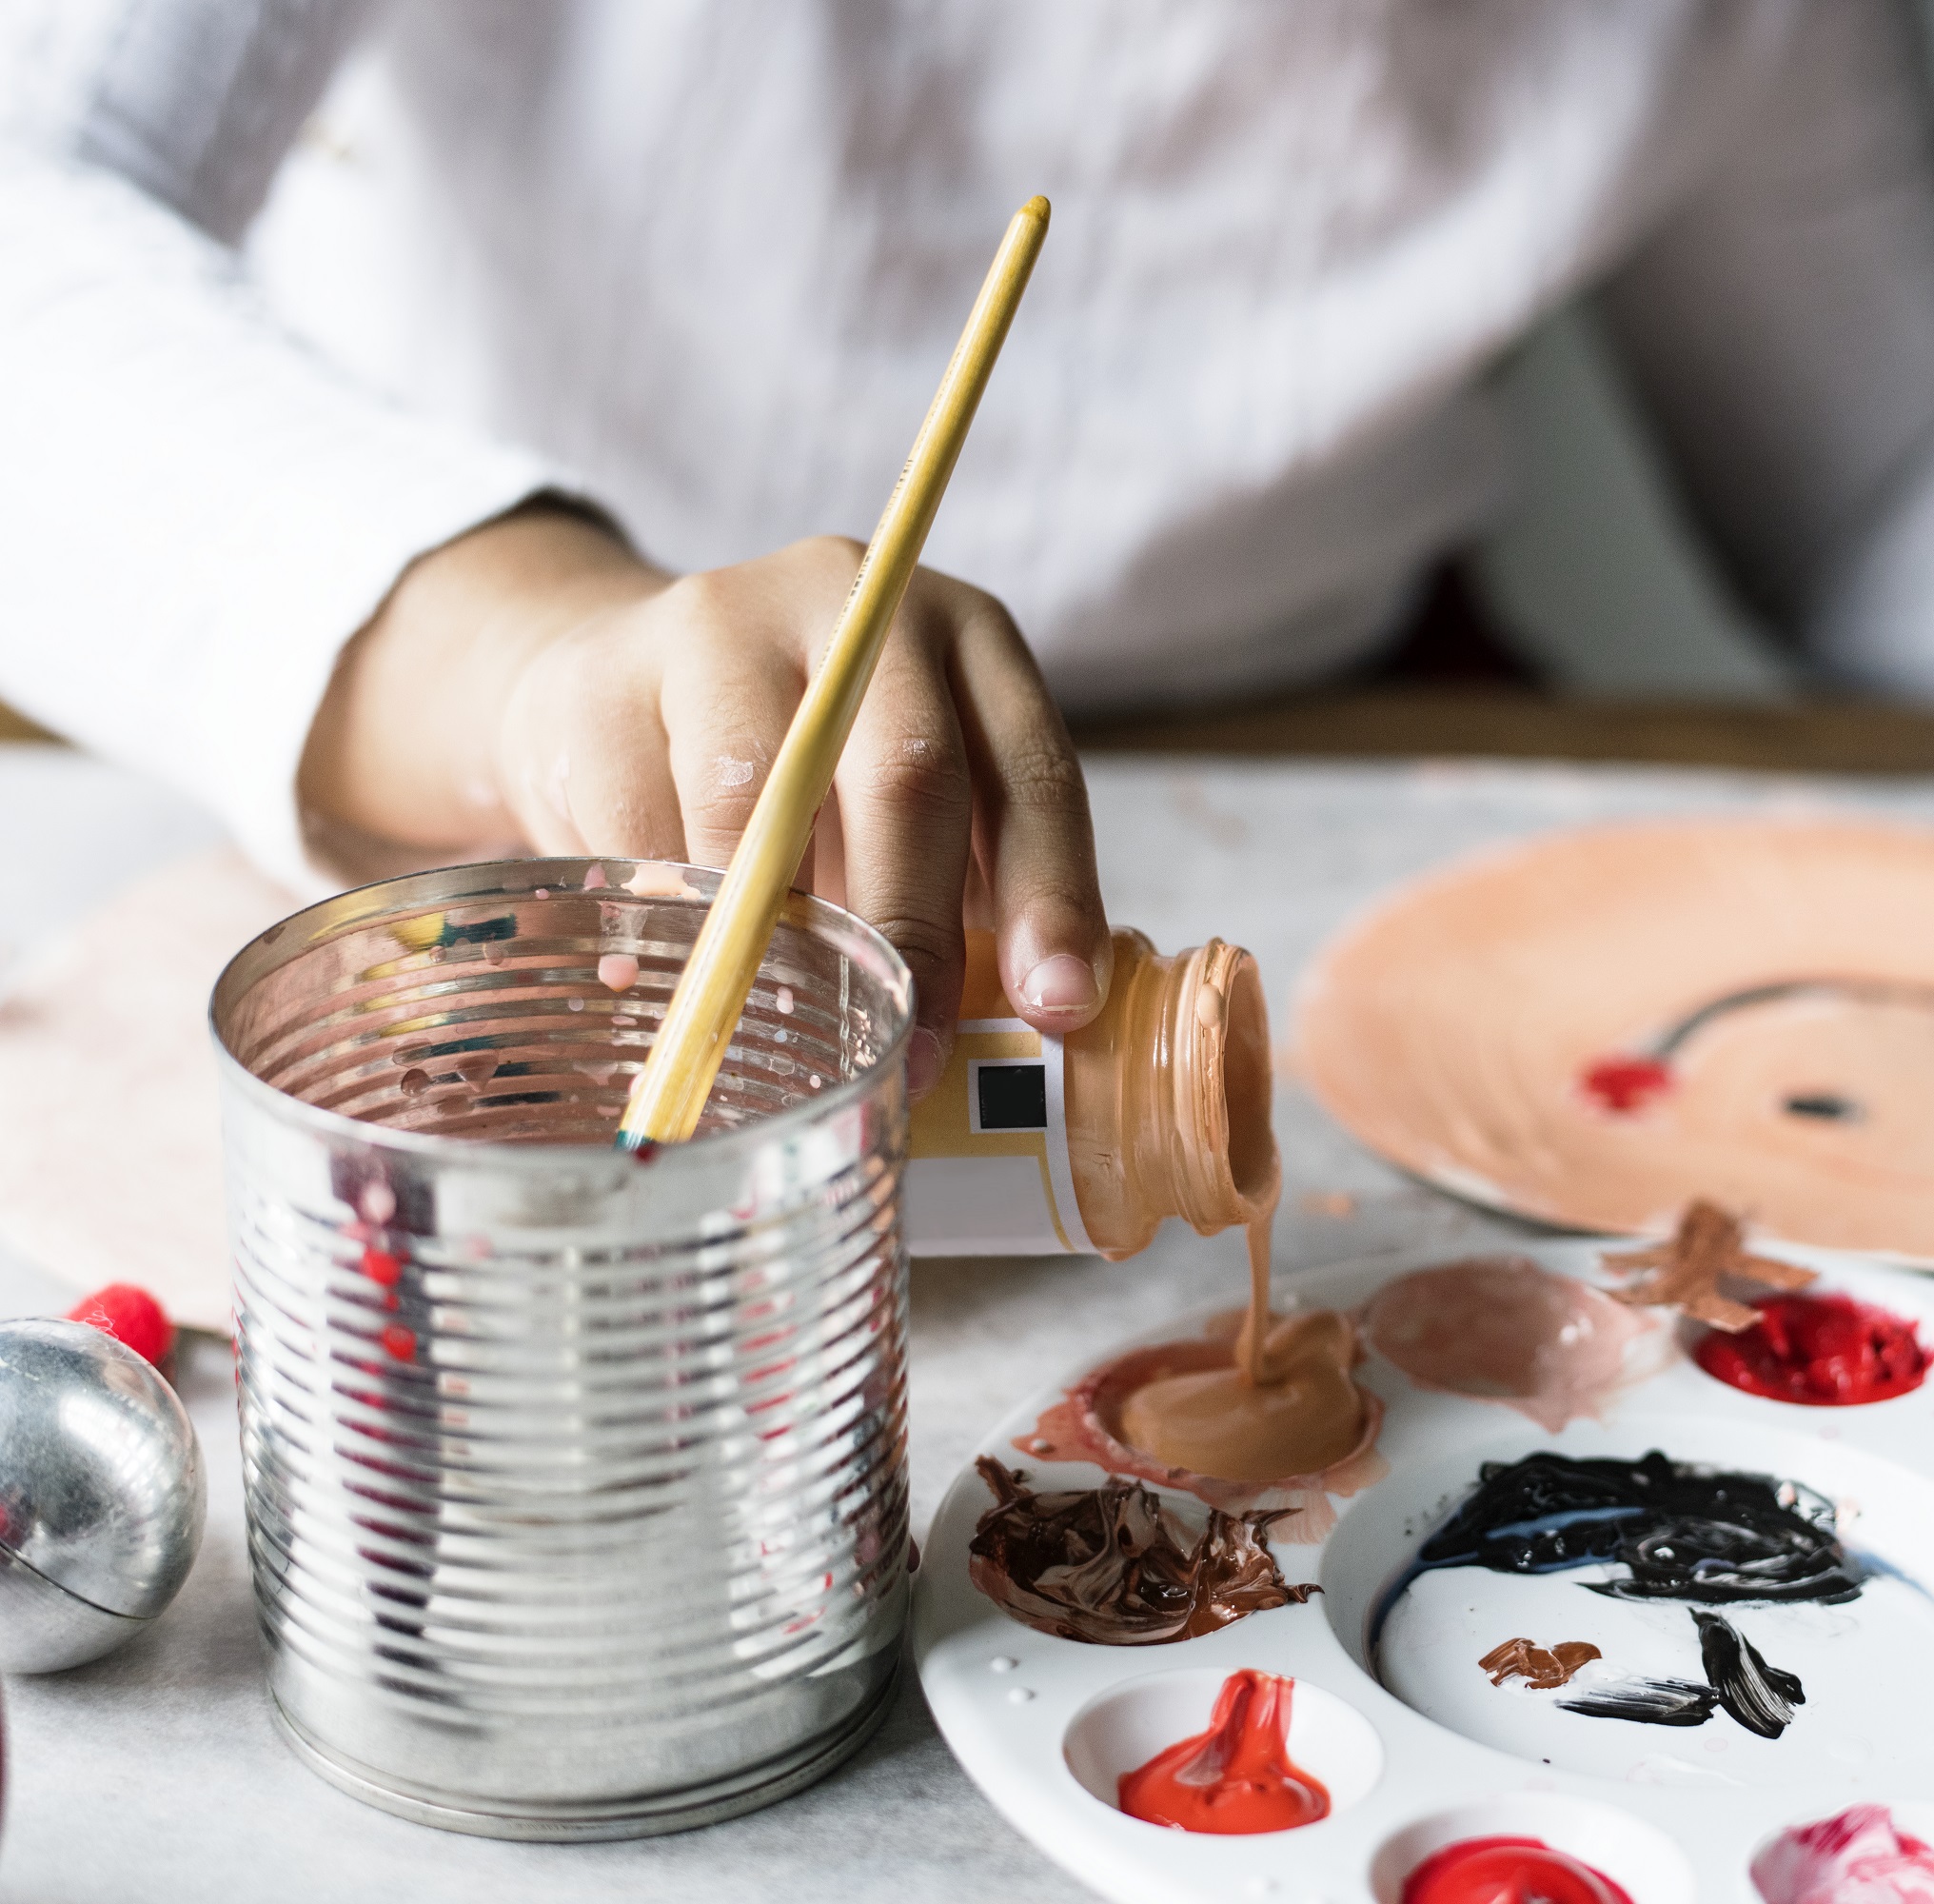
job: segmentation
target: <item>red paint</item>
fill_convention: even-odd
[[[1592,1062],[1583,1073],[1580,1081],[1583,1089],[1606,1109],[1615,1114],[1628,1115],[1643,1109],[1652,1099],[1668,1091],[1673,1083],[1672,1073],[1666,1063],[1652,1059],[1610,1058]]]
[[[1328,1815],[1332,1801],[1322,1783],[1292,1763],[1288,1747],[1293,1680],[1245,1669],[1229,1676],[1218,1695],[1208,1731],[1175,1744],[1118,1780],[1118,1802],[1123,1813],[1151,1823],[1195,1833],[1242,1835],[1285,1831],[1314,1822]]]
[[[413,1331],[400,1324],[393,1324],[385,1328],[380,1338],[382,1345],[387,1354],[398,1360],[405,1361],[414,1360],[418,1340]]]
[[[1821,1406],[1858,1405],[1895,1398],[1920,1388],[1927,1373],[1928,1358],[1910,1320],[1843,1295],[1783,1294],[1758,1302],[1759,1321],[1738,1335],[1709,1332],[1694,1349],[1699,1365],[1714,1378],[1747,1393],[1795,1404]]]
[[[1443,1847],[1413,1869],[1404,1883],[1400,1904],[1632,1904],[1628,1892],[1591,1867],[1533,1838],[1494,1836],[1470,1839]]]
[[[392,1287],[401,1279],[403,1261],[396,1254],[379,1249],[372,1244],[364,1249],[360,1264],[363,1273],[385,1288]]]
[[[102,1330],[157,1366],[174,1350],[176,1336],[175,1327],[156,1299],[139,1285],[115,1282],[92,1293],[69,1312],[68,1319],[83,1322]]]

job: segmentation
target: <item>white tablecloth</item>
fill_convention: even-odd
[[[205,1349],[181,1377],[211,1470],[209,1528],[198,1565],[174,1610],[119,1656],[61,1676],[6,1683],[6,1817],[0,1835],[0,1895],[26,1904],[160,1904],[209,1898],[306,1904],[390,1895],[421,1904],[693,1898],[711,1904],[929,1904],[953,1898],[1032,1904],[1085,1894],[999,1820],[938,1741],[911,1676],[884,1731],[851,1765],[812,1791],[752,1817],[675,1837],[560,1850],[471,1840],[411,1826],[356,1804],[301,1769],[271,1730],[247,1592],[230,1374],[226,1356]],[[1934,788],[1901,783],[1808,782],[1676,771],[1468,764],[1223,764],[1112,761],[1092,768],[1104,881],[1113,913],[1173,950],[1214,934],[1250,945],[1263,962],[1279,1040],[1290,1032],[1288,1002],[1298,967],[1338,923],[1391,883],[1457,853],[1548,827],[1692,807],[1859,805],[1934,823]],[[918,1530],[989,1420],[1108,1341],[1245,1285],[1240,1237],[1202,1240],[1174,1226],[1134,1262],[921,1262],[913,1275],[913,1480]],[[141,782],[51,749],[0,746],[0,944],[23,949],[139,873],[211,840],[206,822]],[[1448,1252],[1512,1231],[1402,1179],[1365,1156],[1287,1083],[1276,1113],[1291,1188],[1274,1252],[1277,1276],[1396,1243],[1441,1239]],[[0,1258],[0,1314],[47,1313],[58,1287],[33,1265]],[[1352,1215],[1298,1204],[1298,1192],[1352,1194]]]

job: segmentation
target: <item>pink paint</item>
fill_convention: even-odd
[[[633,955],[620,953],[608,953],[600,958],[598,975],[601,982],[613,992],[624,992],[635,982],[639,975],[639,962]]]
[[[605,889],[609,884],[607,877],[602,865],[593,865],[586,875],[583,883],[583,889],[587,891]]]
[[[1601,1417],[1613,1395],[1631,1378],[1627,1362],[1631,1343],[1655,1332],[1652,1319],[1581,1281],[1547,1272],[1527,1258],[1496,1255],[1414,1270],[1387,1283],[1365,1304],[1361,1319],[1370,1345],[1420,1388],[1504,1404],[1556,1434],[1571,1419]]]
[[[1898,1830],[1885,1805],[1856,1804],[1833,1817],[1786,1831],[1752,1860],[1751,1878],[1765,1904],[1934,1904],[1934,1851],[1922,1841]]]
[[[397,1207],[394,1192],[388,1184],[379,1180],[370,1182],[364,1189],[359,1200],[359,1207],[362,1215],[370,1222],[379,1225],[385,1224],[394,1215]]]
[[[631,880],[625,883],[625,889],[640,897],[698,899],[701,896],[678,868],[643,863],[637,867]]]
[[[1580,1079],[1581,1088],[1607,1110],[1616,1115],[1632,1115],[1644,1109],[1651,1101],[1670,1089],[1673,1080],[1669,1067],[1658,1060],[1615,1057],[1598,1061],[1586,1068]]]
[[[792,988],[785,984],[780,984],[777,989],[775,997],[775,1007],[781,1016],[791,1016],[795,1009],[795,998]]]

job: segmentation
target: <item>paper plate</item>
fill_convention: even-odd
[[[1728,1204],[1778,1238],[1934,1262],[1934,831],[1843,820],[1698,820],[1580,829],[1488,856],[1411,887],[1348,931],[1316,961],[1300,999],[1300,1064],[1315,1098],[1364,1143],[1432,1183],[1481,1203],[1579,1230],[1661,1230],[1695,1196]]]

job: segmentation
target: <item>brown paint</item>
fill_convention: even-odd
[[[1200,1337],[1133,1350],[1091,1371],[1013,1444],[1019,1452],[1046,1460],[1087,1461],[1118,1476],[1133,1476],[1161,1486],[1184,1490],[1223,1511],[1270,1510],[1272,1537],[1278,1543],[1313,1543],[1325,1537],[1336,1522],[1330,1496],[1349,1497],[1373,1484],[1390,1471],[1375,1446],[1384,1406],[1375,1395],[1352,1383],[1348,1418],[1357,1432],[1339,1458],[1314,1468],[1250,1479],[1218,1476],[1164,1460],[1136,1441],[1123,1418],[1129,1403],[1139,1392],[1175,1376],[1234,1377],[1233,1355],[1243,1315],[1233,1311],[1212,1319]],[[1316,1321],[1318,1341],[1340,1324],[1350,1343],[1346,1368],[1360,1359],[1353,1324],[1329,1311],[1288,1319],[1290,1328]]]
[[[1360,1319],[1370,1346],[1421,1388],[1508,1405],[1556,1434],[1572,1418],[1599,1417],[1619,1387],[1653,1370],[1673,1352],[1670,1338],[1650,1319],[1576,1279],[1551,1274],[1525,1257],[1472,1258],[1412,1271],[1383,1285],[1364,1305]],[[1628,1367],[1633,1341],[1651,1336],[1657,1352],[1639,1368]]]
[[[1934,1260],[1934,831],[1870,821],[1726,818],[1640,823],[1567,832],[1485,856],[1405,890],[1324,952],[1305,985],[1297,1041],[1305,1079],[1320,1102],[1369,1147],[1452,1192],[1579,1230],[1655,1233],[1696,1196],[1748,1211],[1770,1236]],[[1619,1112],[1580,1082],[1607,1058],[1654,1056],[1663,1036],[1716,1002],[1806,979],[1855,982],[1866,993],[1798,992],[1716,1016],[1670,1051],[1670,1087]],[[1830,1096],[1860,1107],[1852,1119],[1793,1115],[1794,1099]]]
[[[1486,1654],[1478,1662],[1480,1669],[1490,1676],[1492,1686],[1502,1686],[1510,1677],[1520,1677],[1536,1690],[1551,1690],[1566,1685],[1586,1663],[1603,1657],[1599,1648],[1589,1642],[1576,1641],[1560,1642],[1548,1649],[1523,1637],[1513,1637]]]
[[[1735,1216],[1708,1200],[1696,1200],[1687,1206],[1671,1238],[1662,1244],[1635,1251],[1605,1254],[1603,1260],[1609,1269],[1633,1273],[1634,1279],[1613,1294],[1619,1301],[1632,1305],[1668,1306],[1728,1334],[1750,1329],[1759,1319],[1758,1310],[1723,1293],[1725,1283],[1765,1286],[1791,1291],[1815,1281],[1815,1272],[1773,1259],[1750,1254],[1745,1248],[1743,1225]]]
[[[1098,1489],[1035,1493],[1024,1484],[1024,1471],[1012,1471],[983,1455],[976,1463],[997,1502],[981,1516],[970,1545],[970,1576],[977,1587],[1025,1625],[1060,1637],[1114,1646],[1171,1643],[1217,1630],[1258,1611],[1307,1601],[1317,1586],[1286,1584],[1267,1543],[1268,1513],[1233,1517],[1212,1508],[1205,1528],[1194,1533],[1149,1488],[1116,1479]]]

